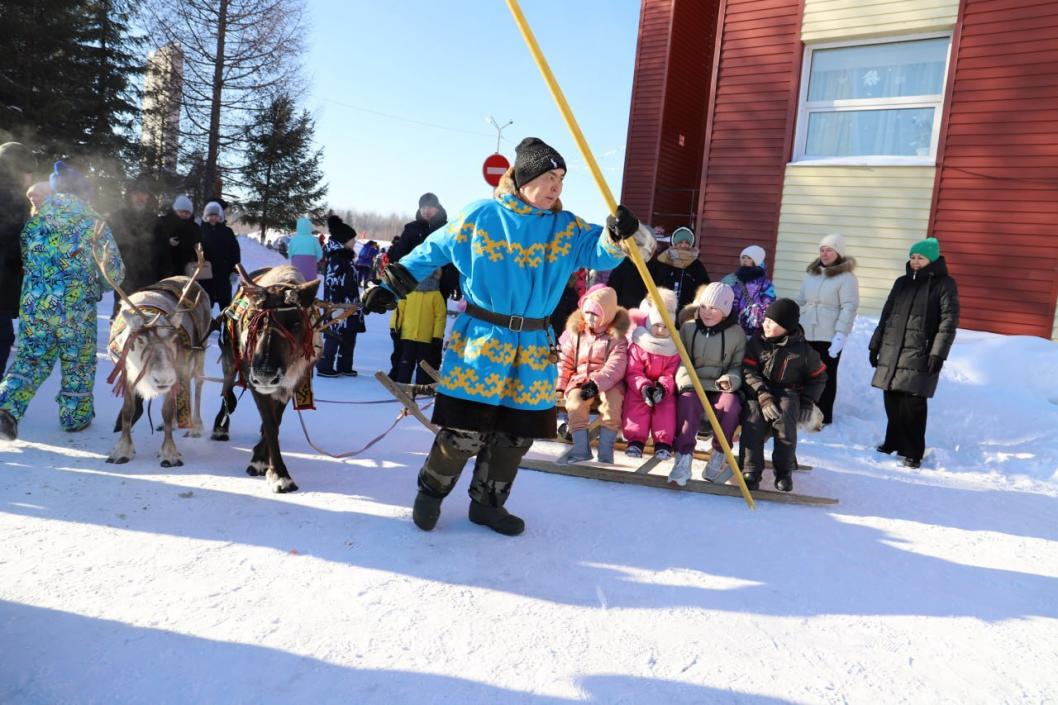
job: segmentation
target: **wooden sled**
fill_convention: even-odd
[[[569,454],[569,449],[556,459],[544,459],[537,457],[525,457],[519,466],[527,469],[555,474],[698,493],[743,498],[737,485],[717,484],[691,479],[684,488],[667,483],[667,475],[650,473],[663,462],[652,455],[634,469],[627,469],[618,466],[584,462],[572,464],[561,462]],[[839,504],[837,499],[769,490],[750,491],[755,500],[799,505],[826,506]],[[408,408],[410,404],[409,412],[430,429],[436,432],[436,427],[428,421],[408,394],[380,371],[375,376],[392,394]],[[425,363],[421,363],[424,370],[435,380],[439,379],[437,372]],[[594,421],[596,429],[600,423],[597,417]]]

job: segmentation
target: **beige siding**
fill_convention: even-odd
[[[1052,328],[1052,332],[1051,339],[1058,342],[1058,305],[1056,305],[1056,311],[1054,321]]]
[[[849,256],[856,258],[861,300],[860,313],[875,315],[879,313],[895,278],[903,273],[909,246],[926,235],[929,218],[935,170],[932,166],[893,166],[883,167],[790,165],[786,169],[776,251],[774,278],[777,295],[793,297],[797,294],[807,266],[818,254],[818,243],[827,233],[838,232],[845,237]]]
[[[850,39],[860,36],[875,36],[916,33],[949,29],[955,25],[958,9],[958,0],[806,0],[802,28],[802,41],[809,42]]]

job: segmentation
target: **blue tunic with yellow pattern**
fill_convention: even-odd
[[[601,226],[590,224],[567,211],[555,212],[534,208],[511,194],[500,194],[497,198],[473,203],[441,229],[436,230],[421,245],[399,261],[419,281],[443,264],[452,263],[460,273],[465,300],[494,313],[544,319],[555,310],[570,275],[579,268],[610,270],[624,258],[624,253]],[[518,332],[462,314],[454,323],[441,371],[440,393],[459,399],[527,411],[546,411],[554,407],[556,370],[549,360],[548,332],[544,330]]]

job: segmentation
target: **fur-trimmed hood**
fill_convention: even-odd
[[[817,257],[806,269],[809,274],[816,275],[824,274],[828,277],[833,277],[845,273],[853,273],[856,267],[856,260],[852,257],[843,257],[833,265],[825,268],[822,264],[821,259]]]
[[[615,315],[608,327],[607,334],[616,337],[625,337],[629,329],[631,322],[627,309],[619,306]],[[578,309],[569,316],[566,323],[566,330],[575,335],[583,334],[586,330],[586,324],[582,312]]]
[[[514,181],[514,169],[512,165],[502,176],[494,192],[494,196],[499,196],[504,194],[508,194],[520,199],[517,188]],[[550,210],[555,213],[560,213],[563,209],[560,197],[551,207]]]

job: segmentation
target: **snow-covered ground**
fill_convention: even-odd
[[[286,459],[301,491],[279,497],[244,472],[259,421],[248,397],[233,418],[231,443],[178,438],[186,467],[162,470],[154,456],[162,438],[141,421],[134,435],[139,456],[127,466],[106,465],[118,403],[103,380],[112,366],[100,355],[96,423],[79,435],[60,432],[55,409],[56,377],[45,383],[20,427],[21,441],[0,445],[0,646],[0,702],[9,705],[162,703],[556,704],[563,703],[1058,703],[1058,346],[1046,341],[961,331],[930,412],[929,453],[919,472],[872,451],[885,426],[880,392],[870,389],[865,347],[873,321],[860,320],[843,361],[836,424],[802,440],[798,458],[816,469],[795,477],[797,491],[841,498],[829,508],[760,504],[753,513],[738,499],[653,490],[523,471],[509,506],[529,525],[522,537],[505,538],[466,521],[465,476],[433,533],[421,533],[409,521],[416,474],[432,438],[411,419],[362,456],[338,462],[310,450],[292,413],[282,431]],[[336,453],[359,447],[394,421],[397,405],[324,405],[305,416],[315,442]],[[388,367],[389,341],[383,317],[372,316],[356,350],[361,377],[316,380],[321,399],[371,401],[387,397],[368,372]],[[278,256],[242,239],[249,268]],[[206,425],[218,409],[217,386],[207,385]],[[101,342],[110,305],[108,296],[100,305]]]

